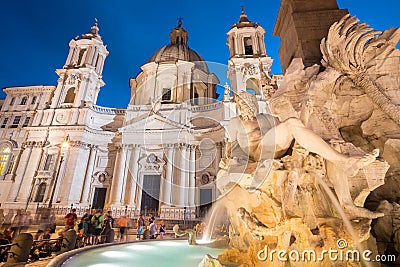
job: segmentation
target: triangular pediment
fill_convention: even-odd
[[[134,132],[150,130],[152,131],[157,130],[175,130],[184,129],[188,128],[188,127],[177,122],[173,121],[169,119],[153,113],[154,114],[148,115],[148,114],[137,117],[129,121],[124,127],[120,128],[120,132]]]

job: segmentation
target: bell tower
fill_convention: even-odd
[[[264,99],[263,86],[271,80],[270,75],[270,70],[273,60],[267,55],[264,40],[265,29],[258,24],[249,20],[243,8],[239,18],[239,22],[233,25],[227,34],[228,36],[228,40],[227,44],[230,52],[230,58],[228,62],[228,77],[231,82],[233,92],[238,93],[245,91],[249,91],[259,96],[259,98]]]
[[[51,104],[51,108],[70,107],[81,107],[87,104],[96,104],[97,99],[100,89],[104,84],[102,77],[102,73],[105,59],[109,53],[99,34],[99,29],[97,19],[89,32],[80,36],[75,37],[69,44],[70,49],[65,63],[62,69],[57,69],[56,72],[59,77],[56,91]]]

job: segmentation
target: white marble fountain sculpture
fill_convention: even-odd
[[[224,195],[222,200],[227,207],[231,221],[230,246],[218,259],[222,262],[233,262],[249,266],[279,266],[278,262],[272,263],[269,259],[260,260],[260,251],[266,248],[288,251],[314,250],[318,256],[325,249],[338,248],[338,240],[344,240],[347,248],[361,248],[358,244],[369,239],[371,221],[384,215],[364,208],[365,201],[371,191],[383,185],[389,165],[379,153],[384,150],[384,143],[370,143],[366,145],[360,141],[360,133],[348,126],[356,126],[365,131],[366,127],[371,131],[372,125],[391,125],[392,133],[400,134],[400,116],[399,99],[392,89],[399,88],[400,53],[396,47],[400,34],[399,29],[390,29],[381,33],[373,30],[353,17],[347,15],[331,27],[328,35],[321,43],[323,69],[316,65],[305,69],[301,59],[294,59],[285,74],[283,82],[270,100],[273,115],[258,113],[257,101],[254,95],[244,92],[235,97],[240,115],[230,121],[228,128],[229,135],[225,158],[221,162],[217,182],[218,188]],[[313,262],[311,266],[321,266],[329,263],[329,258]],[[390,72],[396,75],[396,80],[386,75]],[[289,260],[280,264],[297,265]]]

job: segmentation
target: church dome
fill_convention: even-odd
[[[166,63],[175,62],[179,60],[184,61],[193,62],[197,68],[207,73],[209,73],[208,67],[204,60],[197,52],[193,50],[187,45],[188,37],[187,31],[183,29],[181,21],[179,21],[177,27],[171,31],[170,36],[170,44],[164,46],[159,49],[152,55],[148,61],[148,63],[152,62],[159,63]]]

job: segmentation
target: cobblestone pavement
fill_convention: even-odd
[[[51,259],[56,256],[53,256],[48,258],[42,259],[41,259],[37,261],[30,263],[24,263],[12,264],[0,263],[0,267],[45,267],[51,260]]]

